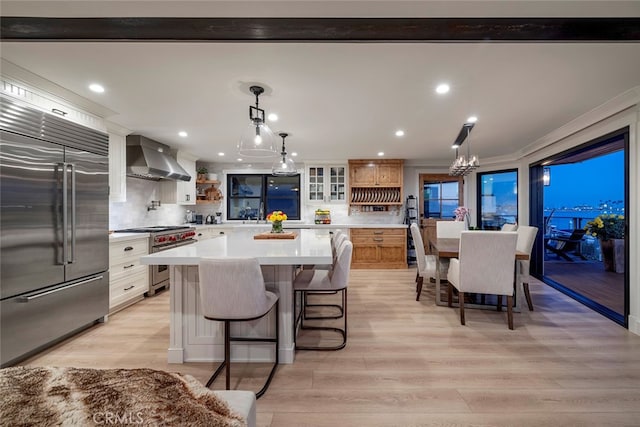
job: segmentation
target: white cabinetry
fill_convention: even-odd
[[[161,187],[160,198],[162,203],[185,205],[196,205],[196,163],[197,157],[184,152],[178,152],[176,156],[177,161],[191,177],[191,181],[163,181]]]
[[[346,203],[347,193],[348,189],[347,184],[348,169],[346,165],[309,165],[306,171],[306,187],[307,201],[313,203]]]
[[[24,102],[30,106],[39,110],[51,113],[61,118],[104,132],[106,128],[104,120],[100,117],[83,110],[43,90],[28,85],[3,75],[0,81],[0,91],[6,95]],[[5,66],[6,62],[2,61],[3,69]]]
[[[109,132],[109,202],[126,202],[126,136],[115,132],[114,133],[110,127]]]
[[[149,266],[140,264],[140,257],[148,254],[149,245],[147,236],[137,238],[112,240],[110,243],[109,250],[110,294],[109,303],[109,309],[110,313],[118,310],[136,302],[144,298],[144,293],[148,291],[149,287]]]
[[[234,231],[232,227],[227,227],[219,225],[214,225],[209,227],[197,227],[196,234],[195,238],[199,241],[207,240],[213,238],[223,235],[229,234]]]

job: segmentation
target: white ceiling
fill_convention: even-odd
[[[263,83],[269,91],[261,97],[261,107],[281,117],[271,128],[292,134],[287,140],[288,150],[299,152],[298,160],[332,160],[350,158],[373,158],[382,150],[387,158],[401,158],[424,164],[446,164],[454,158],[450,146],[468,116],[477,115],[479,119],[470,137],[472,150],[483,159],[511,154],[612,98],[640,84],[640,43],[599,44],[563,43],[386,43],[280,43],[62,43],[1,43],[1,57],[116,112],[106,119],[156,140],[190,152],[205,160],[219,162],[218,151],[225,152],[224,162],[235,161],[236,142],[248,122],[248,106],[255,102],[247,87],[252,83]],[[20,9],[14,2],[3,2],[3,15],[32,15],[38,10],[46,17],[47,9]],[[449,95],[437,95],[433,90],[439,82],[447,82],[452,86]],[[99,82],[107,88],[105,94],[94,94],[87,89],[90,82]],[[341,2],[386,5],[419,2]],[[317,2],[276,2],[300,6]],[[407,136],[395,138],[395,129],[403,129]],[[185,140],[176,133],[185,129],[190,135]],[[441,2],[422,2],[442,7]],[[110,16],[126,16],[114,11]],[[4,3],[10,3],[9,14]]]

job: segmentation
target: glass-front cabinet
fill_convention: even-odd
[[[307,167],[307,199],[309,202],[326,203],[345,203],[347,192],[347,169],[346,165],[315,165]]]

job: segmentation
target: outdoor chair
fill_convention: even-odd
[[[545,249],[568,261],[573,262],[574,260],[567,254],[573,253],[583,260],[587,260],[580,252],[580,244],[586,231],[582,229],[576,229],[568,237],[560,236],[550,237],[545,243]]]

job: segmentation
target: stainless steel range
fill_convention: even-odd
[[[144,233],[150,233],[149,244],[149,252],[154,253],[189,244],[195,243],[194,237],[196,232],[194,227],[180,226],[153,226],[151,227],[146,227],[117,230],[115,232]],[[146,295],[153,296],[158,289],[170,286],[169,267],[166,265],[152,265],[150,268],[150,278],[149,289]]]

